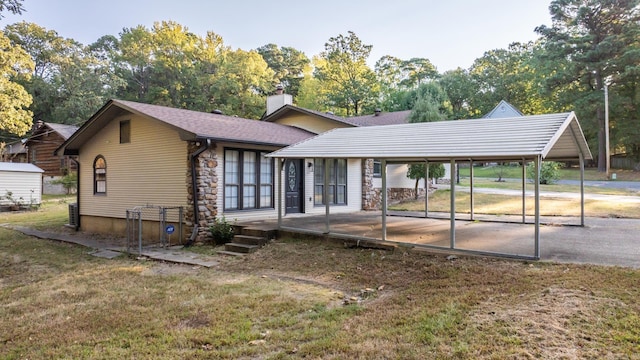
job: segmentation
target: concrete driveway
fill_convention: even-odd
[[[592,264],[640,268],[640,219],[585,218],[585,227],[560,225],[557,224],[579,224],[578,218],[541,217],[541,222],[549,224],[540,226],[540,260],[545,261]],[[500,253],[530,257],[534,257],[534,225],[518,223],[519,217],[502,216],[490,218],[483,216],[492,221],[471,221],[460,219],[456,221],[456,249],[490,253]],[[425,219],[416,213],[402,212],[394,212],[392,216],[387,216],[387,240],[409,246],[431,248],[435,247],[449,252],[450,242],[450,221],[445,214],[432,214],[435,218]],[[330,237],[339,238],[344,235],[352,238],[381,239],[381,213],[368,211],[344,214],[331,214],[330,219]],[[325,216],[310,216],[284,216],[283,227],[300,229],[300,233],[311,233],[322,234],[325,230]],[[278,225],[275,219],[241,223],[249,227],[274,228]],[[533,217],[528,217],[527,221],[533,221]],[[293,230],[291,236],[296,236]]]

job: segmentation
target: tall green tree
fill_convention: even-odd
[[[446,93],[452,108],[452,119],[462,119],[476,116],[470,106],[472,99],[477,93],[475,86],[467,70],[460,68],[443,73],[437,81]]]
[[[435,66],[427,58],[412,58],[401,63],[401,69],[404,74],[404,79],[400,81],[400,85],[409,88],[419,87],[420,85],[437,78],[438,72]]]
[[[508,101],[526,114],[546,113],[549,109],[545,100],[546,95],[541,92],[541,83],[546,75],[541,69],[545,68],[539,64],[536,43],[513,43],[506,49],[496,49],[485,52],[483,56],[475,60],[469,72],[477,94],[469,99],[469,104],[476,114],[481,116],[487,113],[498,103],[502,100]]]
[[[320,56],[324,60],[315,70],[314,74],[320,82],[327,107],[335,107],[341,109],[345,116],[358,115],[364,106],[370,106],[376,101],[379,87],[374,71],[370,69],[366,62],[373,46],[364,44],[353,32],[349,31],[347,36],[341,35],[330,38]]]
[[[388,111],[398,111],[412,109],[416,99],[416,94],[413,90],[417,89],[420,85],[438,78],[439,75],[434,65],[427,58],[414,58],[407,60],[403,60],[393,56],[385,55],[376,62],[375,69],[380,87],[380,105],[383,110]]]
[[[22,85],[15,81],[16,78],[22,78],[28,81],[34,66],[33,62],[27,53],[19,46],[12,44],[9,38],[4,35],[4,33],[0,33],[0,132],[3,132],[20,136],[24,135],[30,128],[32,123],[32,113],[28,108],[32,102],[32,98]]]
[[[449,106],[446,94],[442,88],[434,82],[421,85],[418,92],[418,99],[409,117],[409,123],[415,123],[441,121],[446,119],[447,115],[445,111]],[[418,187],[420,179],[425,179],[425,193],[428,189],[428,182],[425,178],[426,167],[425,164],[409,164],[407,175],[410,179],[415,179],[415,197],[418,198]],[[444,165],[433,163],[429,165],[429,178],[434,179],[444,176]]]
[[[140,25],[132,28],[125,28],[120,34],[120,51],[116,61],[121,64],[121,75],[127,83],[127,87],[118,95],[124,99],[145,102],[151,101],[148,96],[151,85],[151,74],[153,63],[153,48],[154,46],[151,32],[145,27]]]
[[[265,110],[265,94],[272,88],[274,74],[260,54],[254,51],[237,50],[226,53],[221,61],[219,73],[213,84],[216,96],[215,105],[227,114],[248,118],[259,119]]]
[[[313,76],[313,69],[312,65],[306,65],[304,72],[304,76],[300,84],[298,95],[294,100],[297,106],[304,108],[320,111],[324,110],[323,99],[321,95],[321,85],[319,80]],[[317,64],[318,61],[322,61],[316,56],[312,60],[312,64]]]
[[[114,75],[109,59],[97,57],[91,49],[71,39],[65,39],[59,36],[55,31],[46,29],[36,24],[21,22],[6,27],[7,34],[14,44],[22,46],[31,57],[35,65],[32,76],[21,80],[27,90],[33,96],[33,104],[31,108],[35,118],[57,123],[78,124],[86,120],[109,98],[113,96],[118,88],[124,85],[120,78]]]
[[[280,47],[271,43],[257,48],[256,51],[261,55],[275,75],[275,81],[282,85],[287,93],[292,95],[295,99],[298,95],[301,82],[304,77],[304,72],[305,68],[310,62],[309,58],[302,52],[292,47]]]
[[[548,63],[555,64],[555,71],[547,82],[547,87],[560,92],[560,105],[573,105],[580,118],[587,124],[585,133],[593,140],[597,140],[598,171],[606,171],[605,114],[603,96],[603,89],[606,82],[613,88],[626,79],[628,64],[639,64],[640,54],[636,38],[640,32],[640,12],[638,0],[553,0],[549,8],[552,19],[552,26],[540,26],[535,30],[544,37]],[[628,119],[619,119],[619,127]],[[636,119],[637,112],[631,116]],[[640,145],[640,139],[635,142]]]
[[[68,54],[65,50],[66,42],[55,31],[46,29],[36,24],[35,23],[21,22],[9,25],[5,28],[5,32],[14,46],[19,46],[25,50],[30,56],[34,64],[32,76],[25,78],[21,78],[20,82],[31,95],[34,100],[31,109],[35,118],[50,121],[51,114],[56,103],[56,91],[55,87],[52,83],[54,77],[59,71],[57,60],[61,57],[57,54]]]

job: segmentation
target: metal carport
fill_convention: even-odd
[[[574,112],[494,119],[476,119],[368,127],[335,129],[269,154],[276,159],[279,182],[278,195],[282,198],[282,160],[288,158],[361,159],[380,159],[382,164],[382,227],[381,240],[386,240],[387,196],[386,165],[390,163],[450,162],[453,170],[457,162],[522,162],[523,166],[528,162],[534,162],[536,170],[535,183],[534,259],[540,259],[539,241],[540,237],[540,189],[539,185],[540,165],[543,160],[566,161],[578,161],[580,168],[581,216],[579,225],[584,226],[584,162],[592,158],[587,142]],[[450,236],[449,248],[457,250],[455,234],[456,223],[455,212],[455,182],[451,181]],[[330,233],[330,206],[327,201],[325,213],[326,222],[325,233]],[[278,226],[282,228],[282,202],[278,201]],[[325,171],[325,192],[328,187],[328,171]],[[524,178],[523,174],[523,223],[524,219]],[[471,218],[473,221],[473,205],[471,205]],[[428,202],[425,207],[425,218],[428,210]],[[471,194],[473,194],[473,181],[471,181]],[[498,253],[494,255],[511,255]]]

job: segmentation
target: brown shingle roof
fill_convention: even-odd
[[[116,116],[131,113],[151,118],[175,129],[185,141],[207,138],[216,141],[264,145],[278,147],[291,145],[316,135],[298,128],[273,123],[215,114],[121,100],[110,100],[57,149],[56,153],[64,149],[64,154],[76,154],[80,147],[88,141]]]
[[[288,145],[293,144],[313,136],[314,134],[294,127],[224,115],[187,110],[121,100],[113,100],[113,104],[135,113],[148,116],[193,134],[198,138],[208,138],[233,142],[256,143],[274,145]]]
[[[298,112],[306,114],[313,115],[349,125],[358,127],[361,126],[371,126],[392,125],[408,123],[408,117],[411,112],[410,110],[375,114],[345,118],[331,113],[302,108],[291,105],[285,105],[262,119],[264,121],[271,122],[283,116],[289,112]]]
[[[44,124],[54,131],[58,133],[62,138],[66,140],[67,139],[76,131],[77,131],[79,127],[74,125],[67,125],[65,124],[51,123],[48,122]]]
[[[373,114],[348,118],[346,119],[357,126],[377,126],[390,125],[405,124],[409,122],[408,120],[411,110],[407,110],[405,111],[401,111],[381,113],[377,115]]]

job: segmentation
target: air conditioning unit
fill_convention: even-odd
[[[77,227],[79,223],[79,219],[78,208],[77,203],[71,203],[68,205],[69,211],[69,215],[68,226],[73,227]]]

